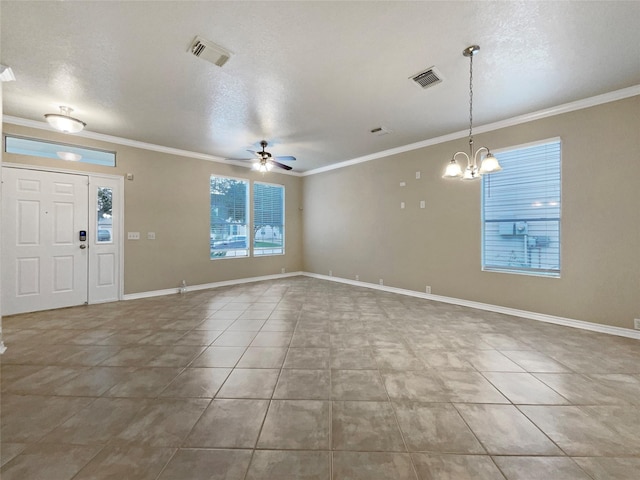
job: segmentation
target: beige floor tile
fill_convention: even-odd
[[[340,451],[338,452],[333,452],[333,471],[332,480],[417,480],[416,474],[412,465],[409,454],[403,453],[373,452],[352,452]]]
[[[198,357],[192,362],[191,367],[215,367],[219,368],[226,367],[234,367],[244,353],[246,349],[245,347],[226,347],[210,346]]]
[[[477,372],[463,371],[438,371],[437,374],[440,378],[452,402],[479,403],[510,403],[483,375]]]
[[[283,367],[285,368],[304,369],[328,369],[330,362],[330,352],[329,348],[314,348],[307,347],[303,348],[289,348]]]
[[[330,428],[330,406],[328,401],[304,400],[273,400],[270,405],[257,446],[262,449],[288,449],[329,450]]]
[[[421,453],[413,453],[411,457],[418,473],[419,480],[505,480],[505,478],[488,455],[444,455]]]
[[[380,375],[377,370],[331,370],[331,398],[335,400],[372,400],[385,401],[389,399],[385,389]]]
[[[593,374],[587,376],[607,388],[615,389],[616,396],[620,399],[636,405],[640,405],[640,375],[618,374]]]
[[[330,387],[331,381],[330,370],[294,369],[282,369],[278,381],[273,397],[274,399],[311,400],[328,400],[331,396],[331,391]]]
[[[247,331],[258,332],[262,327],[266,321],[266,317],[265,319],[238,319],[232,324],[228,327],[228,331]]]
[[[232,369],[229,368],[187,368],[178,375],[161,393],[160,397],[184,397],[213,398],[228,376]]]
[[[563,453],[542,432],[513,406],[508,405],[464,404],[455,404],[457,409],[476,436],[491,455],[558,455]]]
[[[561,374],[535,374],[536,378],[543,382],[575,405],[614,404],[625,404],[629,403],[627,395],[619,393],[619,391],[596,380],[581,374],[575,374],[571,373]]]
[[[191,363],[195,358],[203,352],[205,348],[200,346],[165,346],[163,351],[147,364],[152,367],[185,367]]]
[[[0,443],[0,467],[2,466],[14,458],[24,450],[27,446],[27,444],[17,443]]]
[[[161,368],[141,367],[143,368],[129,369],[125,372],[123,380],[117,383],[102,395],[109,397],[134,397],[155,398],[163,391],[165,387],[171,383],[176,376],[180,373],[181,369],[177,368]]]
[[[281,368],[284,362],[287,352],[287,347],[261,347],[249,346],[236,366],[239,368]]]
[[[620,480],[637,480],[640,469],[640,458],[636,457],[619,458],[613,457],[574,457],[575,462],[595,480],[609,480],[613,479]]]
[[[414,370],[423,370],[426,368],[424,363],[412,352],[405,348],[373,347],[373,355],[379,369],[384,370],[399,370],[403,371]]]
[[[208,346],[212,344],[219,336],[224,331],[218,330],[193,330],[188,332],[179,339],[173,344],[178,345],[185,345],[204,346]]]
[[[491,372],[484,372],[484,377],[488,379],[498,390],[514,404],[544,404],[557,405],[568,404],[570,402],[543,383],[529,373]]]
[[[284,319],[280,320],[271,318],[273,317],[270,314],[269,318],[262,327],[261,332],[293,332],[297,324],[297,319]]]
[[[65,397],[3,394],[1,399],[2,403],[0,430],[3,442],[14,443],[20,443],[35,442],[83,408],[91,403],[95,399],[84,397]]]
[[[591,480],[591,477],[584,472],[570,457],[503,457],[499,456],[493,458],[508,480]]]
[[[244,347],[249,346],[257,334],[257,331],[226,331],[216,338],[212,345],[217,346],[227,346]]]
[[[216,396],[218,398],[252,398],[271,399],[280,371],[277,369],[246,369],[236,368],[230,374]]]
[[[377,369],[378,367],[373,356],[373,352],[371,347],[358,347],[356,348],[332,348],[330,363],[332,369]]]
[[[470,454],[485,454],[485,450],[481,445],[452,404],[444,403],[437,403],[427,404],[403,402],[393,404],[399,424],[409,451],[414,452],[430,452]]]
[[[150,400],[146,406],[139,411],[126,428],[117,435],[113,442],[121,443],[142,444],[157,447],[175,447],[179,446],[195,424],[209,404],[209,399],[162,399],[160,400]]]
[[[292,336],[292,332],[287,331],[283,332],[260,331],[253,340],[251,344],[252,347],[288,347],[291,341]]]
[[[390,402],[334,401],[332,405],[332,450],[385,451],[406,451],[402,436]]]
[[[520,410],[560,447],[567,454],[573,456],[620,456],[632,454],[633,450],[621,439],[619,434],[609,428],[599,419],[577,406],[519,406]]]
[[[129,374],[135,371],[135,367],[102,367],[98,366],[94,367],[85,368],[76,376],[62,384],[53,388],[51,392],[55,395],[72,396],[100,396],[116,384],[129,378]]]
[[[145,408],[146,402],[135,399],[122,399],[100,398],[78,412],[65,422],[46,435],[40,442],[47,443],[62,443],[80,445],[105,445],[113,438],[129,425],[138,412]]]
[[[528,372],[535,373],[570,373],[570,370],[565,366],[540,352],[528,350],[506,350],[502,349],[501,353],[517,364]]]
[[[29,394],[50,395],[54,393],[56,389],[67,382],[85,371],[87,367],[74,367],[48,366],[39,369],[33,373],[26,375],[22,378],[14,380],[9,386],[6,391],[19,394]]]
[[[165,347],[161,346],[129,346],[120,349],[117,353],[104,360],[100,366],[148,366],[152,360],[164,352]]]
[[[2,467],[0,472],[2,480],[45,480],[58,479],[63,480],[70,479],[96,455],[101,450],[102,446],[86,446],[51,444],[31,444],[25,450]]]
[[[382,372],[383,381],[391,400],[404,400],[422,402],[446,402],[450,401],[451,396],[447,391],[441,377],[434,372],[428,371],[414,371],[412,372]]]
[[[156,331],[140,339],[137,343],[140,345],[145,345],[170,346],[175,344],[187,331]]]
[[[441,350],[420,350],[415,353],[423,362],[427,368],[435,370],[454,371],[462,370],[463,371],[477,371],[469,362],[464,359],[464,353]]]
[[[500,352],[495,350],[472,350],[465,352],[465,359],[479,371],[516,372],[524,372],[524,369],[519,366]]]
[[[297,451],[257,450],[254,454],[246,479],[247,480],[299,479],[309,480],[329,480],[330,464],[330,453],[318,451]]]
[[[634,455],[640,456],[640,437],[638,433],[640,430],[640,407],[636,406],[629,406],[611,405],[603,406],[600,405],[596,406],[584,406],[580,408],[601,422],[616,433],[618,437]]]
[[[296,330],[291,340],[290,347],[305,347],[326,348],[330,347],[330,334],[326,333],[304,332]]]
[[[186,480],[187,476],[189,480],[243,480],[252,456],[252,450],[225,450],[203,449],[180,449],[173,457],[157,480]]]
[[[175,449],[167,448],[155,448],[135,445],[131,446],[114,445],[106,447],[101,451],[75,476],[72,480],[109,480],[116,479],[139,480],[155,480],[160,472],[174,454]]]
[[[254,448],[269,404],[268,400],[237,400],[215,399],[207,408],[185,441],[183,446],[202,448]]]

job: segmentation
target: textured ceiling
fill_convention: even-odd
[[[56,112],[59,105],[70,105],[91,131],[221,157],[242,157],[263,138],[273,143],[272,154],[297,156],[293,170],[300,172],[463,130],[468,122],[468,61],[460,52],[470,44],[480,44],[481,50],[474,60],[474,123],[478,126],[640,84],[640,2],[452,2],[212,2],[165,1],[159,2],[124,2],[4,1],[0,4],[1,34],[0,63],[11,66],[18,81],[3,84],[4,114],[41,122],[45,113]],[[197,34],[234,52],[232,57],[222,69],[193,56],[186,50]],[[407,78],[435,64],[445,81],[423,91]],[[389,128],[393,133],[377,137],[368,132],[379,125]]]

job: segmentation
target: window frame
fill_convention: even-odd
[[[250,258],[252,255],[252,247],[251,238],[249,233],[252,225],[251,212],[251,181],[250,179],[214,174],[210,174],[209,179],[209,239],[210,243],[209,250],[209,260],[220,260],[244,258]],[[211,238],[213,224],[211,220],[212,215],[211,192],[211,184],[213,178],[232,180],[245,183],[247,192],[245,210],[245,223],[240,225],[244,225],[245,229],[246,245],[246,255],[240,255],[226,256],[227,251],[236,251],[241,249],[236,248],[226,249],[219,249],[218,252],[224,252],[224,255],[214,255],[213,245],[216,240]]]
[[[557,220],[553,219],[549,219],[546,221],[557,221],[558,227],[557,240],[558,244],[557,253],[557,262],[558,266],[557,271],[554,269],[540,269],[528,267],[520,267],[514,268],[492,265],[488,265],[486,261],[486,250],[485,248],[486,240],[485,199],[485,185],[491,189],[491,175],[484,175],[481,180],[480,192],[481,248],[481,269],[483,272],[498,273],[503,273],[556,279],[561,278],[562,270],[562,159],[562,141],[560,137],[551,137],[543,140],[516,145],[494,150],[493,153],[499,158],[500,153],[512,152],[540,146],[558,144],[558,173],[557,177],[559,197],[558,199],[559,205]],[[515,219],[504,219],[507,223],[512,220],[515,222]]]
[[[285,255],[286,249],[286,189],[284,185],[275,183],[251,180],[252,185],[251,192],[252,196],[251,201],[253,217],[251,230],[252,234],[251,243],[252,251],[252,257],[263,257]],[[255,201],[256,201],[255,188],[256,184],[282,188],[282,244],[280,253],[266,253],[256,254],[255,244],[256,240],[256,232],[255,219],[257,219]]]
[[[48,159],[60,162],[73,163],[82,163],[92,165],[96,165],[111,168],[115,168],[117,164],[117,152],[109,150],[84,146],[25,136],[10,134],[3,134],[4,140],[4,152],[14,155],[22,155]],[[16,146],[10,147],[9,144],[11,140],[30,142],[41,145],[42,150],[35,149],[27,151],[16,151],[21,149],[10,151],[9,148],[16,149]],[[102,160],[90,157],[93,154],[109,155],[112,158],[108,160]],[[65,153],[71,155],[77,154],[82,156],[78,159],[65,159],[61,155]],[[57,150],[65,150],[60,152]]]

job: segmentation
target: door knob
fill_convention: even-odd
[[[80,249],[86,249],[87,247],[87,245],[85,244],[81,244],[80,247]]]

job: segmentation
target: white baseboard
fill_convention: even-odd
[[[304,272],[291,272],[289,273],[268,275],[262,276],[245,278],[204,284],[192,285],[186,287],[186,292],[198,291],[226,286],[238,285],[248,283],[285,278],[295,276],[299,276],[304,274]],[[148,298],[167,295],[176,294],[180,292],[180,287],[175,288],[127,294],[123,295],[123,300],[131,300]]]
[[[640,331],[551,315],[528,311],[445,296],[430,294],[404,289],[358,281],[337,277],[299,271],[290,273],[269,275],[188,286],[187,292],[196,291],[215,288],[298,276],[304,276],[388,292],[456,305],[515,316],[575,328],[636,339],[640,339]],[[180,288],[167,289],[129,294],[124,295],[123,300],[130,300],[148,298],[179,293]]]
[[[415,291],[358,281],[337,277],[304,272],[301,274],[309,277],[332,281],[361,287],[368,288],[415,297],[488,311],[499,313],[565,326],[602,333],[626,337],[636,339],[640,339],[640,331],[624,328],[600,324],[557,316],[522,310],[501,306],[488,304],[456,298],[424,293]]]

